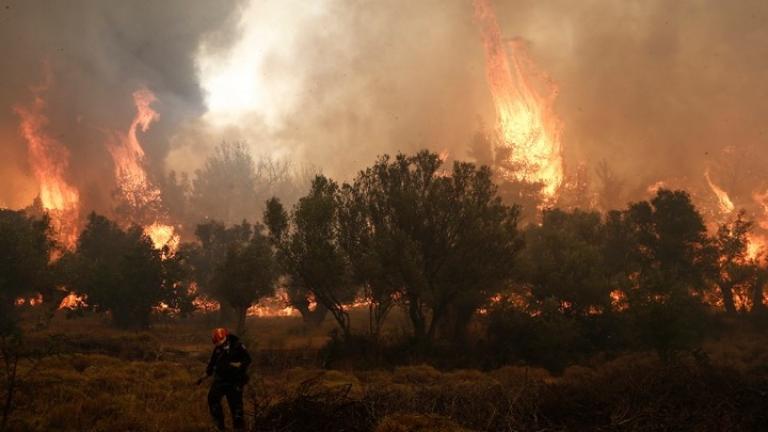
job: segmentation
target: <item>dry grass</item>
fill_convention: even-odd
[[[208,420],[205,403],[205,388],[192,386],[194,375],[187,366],[177,363],[162,361],[133,361],[95,354],[67,354],[43,359],[35,371],[21,382],[10,430],[61,431],[199,431],[208,430]]]
[[[511,365],[494,371],[461,370],[441,371],[425,364],[385,370],[318,370],[315,350],[325,341],[324,328],[306,333],[297,319],[259,319],[251,321],[247,337],[258,361],[246,395],[247,419],[264,431],[369,431],[373,432],[486,430],[490,431],[583,430],[653,431],[658,430],[768,430],[768,373],[768,340],[744,334],[725,337],[706,346],[710,365],[685,356],[677,364],[663,365],[652,354],[635,354],[566,369],[563,374],[555,376],[542,369]],[[53,347],[54,354],[40,359],[34,372],[25,374],[32,362],[22,362],[22,376],[9,430],[20,431],[209,431],[205,385],[198,387],[191,384],[203,369],[210,347],[207,318],[161,323],[149,332],[129,333],[112,330],[96,317],[70,321],[58,316],[48,330],[28,333],[27,344]],[[298,356],[291,360],[288,351]]]

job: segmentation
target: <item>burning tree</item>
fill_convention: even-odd
[[[174,227],[166,223],[167,216],[163,205],[161,192],[158,186],[151,182],[145,168],[145,152],[139,140],[139,132],[146,132],[152,123],[158,120],[159,115],[151,106],[156,100],[155,94],[145,88],[140,88],[132,94],[137,112],[127,131],[113,133],[108,142],[108,148],[112,156],[117,186],[115,193],[118,203],[116,210],[125,227],[135,223],[143,226],[146,233],[152,240],[155,247],[159,249],[167,245],[174,250],[180,241]]]
[[[503,179],[541,185],[540,198],[545,204],[555,203],[564,177],[561,137],[562,125],[553,108],[558,92],[557,87],[547,75],[539,71],[528,53],[525,42],[518,38],[505,44],[494,12],[489,0],[474,0],[475,16],[481,28],[486,58],[486,75],[496,111],[500,142],[495,150],[504,152],[503,158],[496,157],[496,172]]]
[[[30,165],[39,184],[39,198],[44,210],[50,214],[53,229],[56,239],[67,248],[73,248],[77,237],[79,213],[79,192],[67,180],[67,173],[69,166],[69,151],[63,144],[46,130],[49,121],[45,113],[47,105],[44,95],[52,84],[52,75],[48,66],[44,68],[45,78],[43,83],[32,88],[34,98],[31,105],[15,105],[14,110],[20,119],[20,132],[27,144]]]
[[[753,272],[750,265],[748,255],[748,236],[753,224],[745,220],[745,212],[739,212],[735,220],[730,223],[720,225],[715,238],[715,243],[718,253],[717,262],[718,274],[716,278],[726,312],[731,313],[736,313],[736,305],[734,301],[735,289],[747,283]]]
[[[153,307],[163,302],[171,305],[179,302],[172,297],[186,294],[186,290],[178,290],[179,286],[185,278],[176,267],[168,272],[163,257],[163,251],[155,248],[152,240],[140,226],[134,226],[124,231],[114,222],[93,212],[88,218],[88,222],[78,241],[77,250],[69,262],[69,287],[87,297],[88,306],[96,310],[109,312],[115,325],[124,328],[148,328]],[[175,260],[168,260],[168,265],[176,265]]]

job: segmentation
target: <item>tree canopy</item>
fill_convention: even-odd
[[[155,249],[151,240],[140,227],[132,227],[124,231],[114,222],[103,216],[91,213],[88,218],[88,222],[78,241],[77,250],[73,258],[69,284],[72,289],[87,296],[87,303],[92,308],[109,312],[115,325],[126,328],[147,328],[150,324],[150,315],[153,307],[166,300],[174,293],[178,293],[179,273],[172,271],[165,271],[161,250]]]
[[[451,317],[455,319],[457,328],[461,328],[488,293],[500,288],[512,275],[513,261],[522,244],[517,228],[518,207],[503,204],[491,179],[490,170],[486,167],[477,168],[473,164],[456,162],[450,172],[442,171],[442,162],[437,154],[424,151],[412,156],[382,157],[371,167],[360,173],[353,183],[345,188],[348,202],[356,208],[347,215],[345,243],[351,252],[366,242],[373,245],[366,255],[354,260],[358,275],[369,274],[368,284],[374,283],[379,291],[395,291],[406,306],[417,339],[432,339],[443,324]]]
[[[30,296],[52,290],[55,282],[50,264],[50,256],[54,243],[50,236],[50,225],[49,218],[44,215],[39,218],[28,217],[23,211],[13,211],[5,209],[0,209],[0,276],[0,334],[10,331],[14,323],[14,304],[17,298],[24,296]]]
[[[247,310],[261,298],[274,294],[275,284],[278,275],[273,252],[269,241],[262,233],[262,226],[253,227],[249,238],[242,242],[234,242],[229,245],[224,260],[214,269],[211,290],[215,298],[231,306],[237,313],[238,319],[237,330],[240,335],[245,332],[245,321]]]

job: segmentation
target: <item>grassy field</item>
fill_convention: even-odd
[[[555,375],[541,368],[514,365],[492,370],[438,370],[425,364],[373,369],[349,368],[338,370],[322,369],[324,345],[332,323],[314,331],[305,331],[298,318],[251,318],[245,339],[256,360],[245,398],[248,421],[258,431],[447,431],[480,430],[494,431],[615,430],[638,431],[675,430],[768,430],[768,338],[752,333],[731,335],[705,345],[706,358],[685,356],[673,364],[661,364],[654,354],[635,353],[593,360]],[[211,431],[206,402],[207,385],[195,386],[193,381],[204,369],[210,350],[209,328],[215,324],[212,317],[158,322],[151,331],[138,333],[115,331],[100,317],[67,319],[59,312],[46,330],[27,329],[24,346],[38,350],[37,355],[20,363],[20,379],[8,430],[27,431]]]

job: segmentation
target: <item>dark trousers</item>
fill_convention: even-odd
[[[224,414],[221,402],[222,398],[226,396],[232,418],[234,430],[244,430],[245,426],[244,420],[243,403],[243,385],[214,380],[208,394],[208,404],[211,415],[217,427],[221,430],[225,430],[224,418]]]

